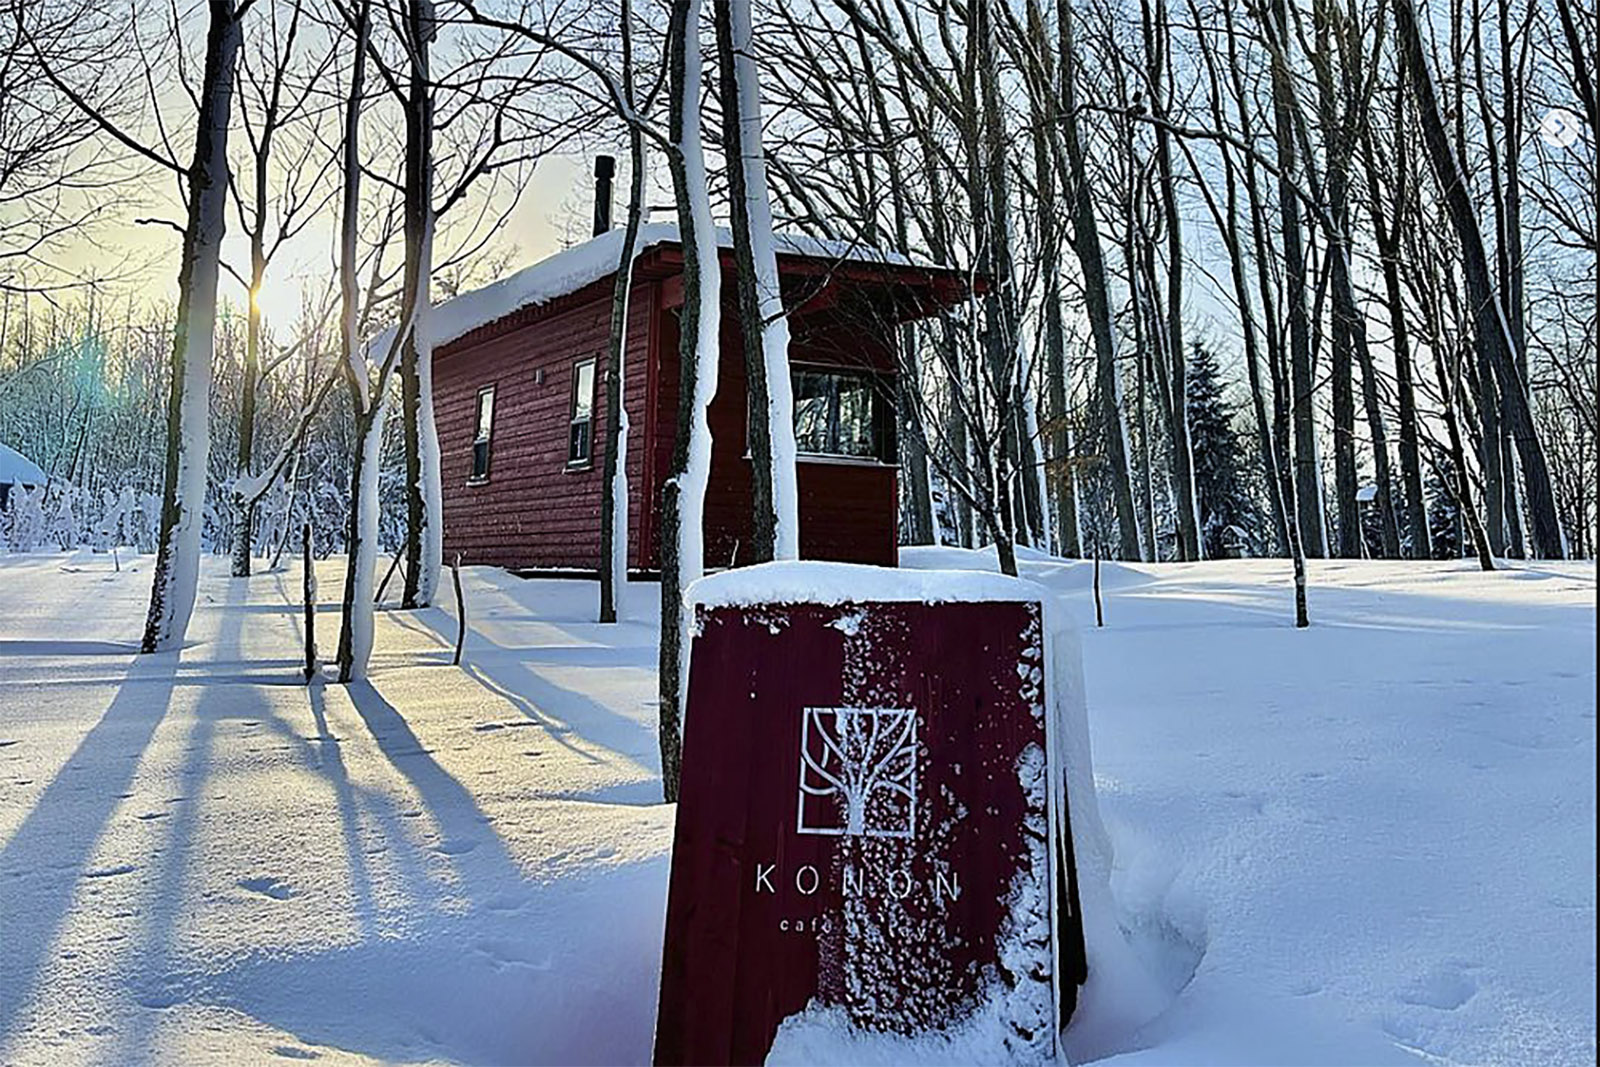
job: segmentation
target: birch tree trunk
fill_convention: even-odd
[[[898,346],[896,400],[899,423],[898,447],[903,473],[903,486],[906,497],[906,523],[902,543],[916,545],[940,544],[933,509],[929,472],[928,449],[924,422],[927,406],[921,395],[921,364],[918,354],[918,333],[916,325],[906,324],[897,330]]]
[[[679,389],[677,425],[669,476],[663,488],[661,555],[661,612],[658,674],[659,730],[665,800],[676,803],[679,789],[688,614],[684,598],[686,587],[703,574],[703,511],[710,464],[710,432],[706,411],[716,391],[719,350],[721,268],[711,210],[702,140],[700,106],[702,66],[699,42],[700,0],[672,0],[668,35],[670,168],[672,175],[684,264],[679,343]]]
[[[759,77],[754,57],[750,0],[714,0],[723,108],[722,141],[726,160],[739,312],[746,367],[753,497],[752,552],[755,562],[799,559],[799,513],[792,389],[788,363],[789,331],[780,289],[764,152]]]
[[[407,522],[407,562],[402,606],[409,609],[433,605],[442,571],[442,491],[439,448],[433,406],[433,348],[430,328],[432,249],[434,232],[433,185],[434,96],[431,75],[431,46],[436,34],[432,0],[412,0],[406,10],[406,33],[409,39],[410,79],[407,87],[404,204],[406,246],[405,291],[413,302],[409,312],[411,326],[401,357],[401,372],[406,474]]]
[[[403,320],[397,327],[392,347],[375,377],[369,377],[368,360],[361,347],[359,332],[360,287],[357,275],[360,192],[360,123],[370,31],[370,0],[360,0],[353,12],[344,13],[354,36],[349,96],[345,102],[342,138],[342,192],[339,264],[341,299],[341,359],[356,419],[356,437],[352,463],[346,569],[342,608],[342,624],[336,657],[339,680],[346,683],[366,677],[374,639],[374,588],[378,544],[379,488],[378,482],[390,371],[410,322]]]
[[[193,157],[187,176],[188,207],[178,284],[179,294],[171,362],[171,381],[167,412],[167,446],[160,529],[150,603],[141,648],[144,652],[168,651],[182,646],[196,598],[210,441],[209,414],[217,291],[228,182],[227,148],[236,68],[242,37],[242,17],[247,4],[236,11],[233,0],[209,0],[207,39]]]
[[[607,362],[606,419],[608,443],[604,461],[601,508],[600,591],[599,622],[612,623],[619,618],[618,599],[626,584],[629,546],[629,499],[627,468],[627,437],[629,430],[625,391],[627,340],[633,272],[646,197],[646,162],[644,132],[636,122],[630,122],[629,135],[631,177],[628,211],[613,293]],[[622,90],[630,110],[633,106],[632,0],[621,0]]]
[[[247,577],[251,574],[254,502],[246,498],[238,486],[238,481],[250,477],[253,458],[258,385],[260,376],[261,314],[258,298],[266,265],[260,231],[251,234],[251,283],[247,316],[246,350],[241,385],[237,449],[235,459],[235,487],[232,494],[232,550],[231,573],[233,577]],[[264,199],[265,173],[257,176],[258,211]]]

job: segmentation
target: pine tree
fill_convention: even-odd
[[[1440,460],[1441,465],[1430,468],[1424,484],[1424,494],[1427,500],[1427,516],[1434,559],[1460,559],[1463,554],[1463,533],[1459,504],[1446,479],[1454,479],[1453,469],[1447,457]]]
[[[1224,395],[1216,353],[1203,342],[1193,343],[1187,383],[1188,412],[1205,558],[1221,558],[1231,554],[1230,548],[1243,540],[1253,546],[1260,515],[1250,495],[1241,458],[1245,453],[1245,443],[1234,427],[1239,408]]]

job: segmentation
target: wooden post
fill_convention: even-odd
[[[1102,591],[1101,587],[1101,555],[1097,542],[1095,550],[1093,565],[1093,589],[1095,605],[1097,628],[1104,626]]]
[[[456,666],[460,665],[467,627],[467,621],[459,569],[462,555],[458,552],[454,556],[451,562],[451,567],[458,617],[458,633],[452,665]]]
[[[312,528],[310,523],[305,523],[302,532],[304,620],[305,626],[305,661],[303,672],[305,679],[309,682],[318,670],[315,636],[316,602],[316,583],[312,545]]]

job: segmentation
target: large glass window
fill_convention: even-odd
[[[805,368],[793,370],[795,434],[798,450],[802,453],[870,459],[886,459],[884,434],[879,433],[882,403],[873,379],[863,373]]]
[[[479,390],[477,400],[475,430],[472,453],[472,480],[486,480],[489,472],[495,390],[492,385]]]
[[[595,397],[596,387],[596,359],[589,358],[578,362],[573,366],[569,429],[569,449],[568,464],[576,466],[588,465],[592,462]]]

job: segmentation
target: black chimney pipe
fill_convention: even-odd
[[[594,162],[595,193],[593,223],[593,235],[598,236],[607,232],[611,227],[612,205],[613,198],[612,187],[616,159],[609,155],[597,155]]]

